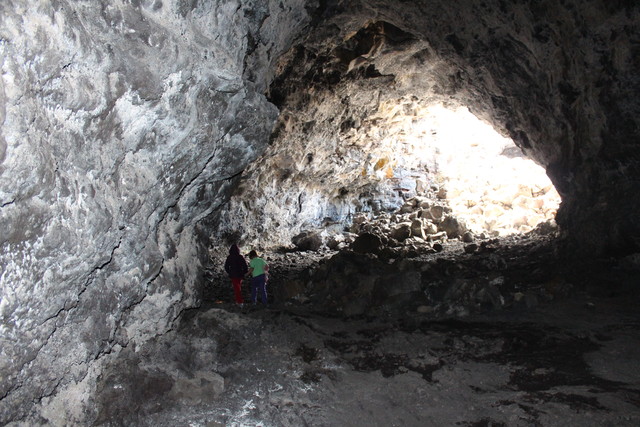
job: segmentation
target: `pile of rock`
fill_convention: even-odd
[[[350,248],[356,252],[386,255],[391,258],[404,255],[441,252],[444,244],[453,238],[468,243],[474,242],[475,236],[467,228],[465,223],[452,214],[451,208],[443,201],[420,196],[409,198],[394,214],[384,213],[372,217],[364,213],[356,214],[347,230],[338,233],[326,231],[305,231],[295,236],[291,241],[298,251],[317,251],[325,247],[331,250],[341,250]],[[469,245],[474,248],[478,246]]]

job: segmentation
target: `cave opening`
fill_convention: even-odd
[[[0,247],[0,424],[15,425],[534,425],[639,425],[638,284],[640,219],[638,136],[638,42],[640,10],[636,1],[588,1],[302,0],[260,1],[135,0],[114,2],[14,0],[0,7]],[[264,252],[270,264],[270,307],[237,306],[223,263],[230,242]],[[500,203],[478,205],[479,187],[489,187],[483,174],[507,160],[520,173],[526,156],[543,166],[563,199],[553,223],[552,190],[547,183],[517,185],[513,176],[499,180],[510,185],[489,198]],[[457,131],[474,128],[478,120],[515,141],[480,144]],[[457,118],[452,128],[432,126],[455,113],[476,117],[464,124]],[[453,183],[461,168],[472,176]],[[498,155],[481,161],[480,148]],[[471,157],[471,166],[449,162]]]
[[[276,75],[266,95],[280,110],[267,150],[261,158],[245,170],[230,202],[216,219],[219,229],[214,233],[228,244],[236,242],[261,248],[345,248],[343,232],[361,232],[361,222],[393,217],[395,223],[416,220],[416,214],[399,218],[393,214],[409,214],[413,209],[402,205],[429,209],[429,199],[437,213],[416,213],[425,222],[419,231],[414,225],[409,232],[391,233],[403,240],[410,237],[413,244],[427,244],[446,229],[444,238],[460,238],[469,233],[486,238],[529,232],[543,222],[553,229],[560,197],[544,170],[507,136],[511,117],[498,114],[489,103],[465,78],[470,72],[457,64],[443,60],[431,45],[417,36],[385,21],[372,21],[348,34],[334,45],[312,38],[294,47],[279,60]],[[454,228],[437,226],[446,216],[461,226]],[[321,242],[309,243],[311,233]],[[388,219],[385,232],[390,234]]]

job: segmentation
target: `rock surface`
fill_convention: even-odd
[[[640,422],[640,409],[637,403],[639,385],[637,311],[618,297],[601,303],[583,295],[528,309],[520,309],[518,317],[509,312],[439,319],[424,305],[408,315],[343,319],[308,313],[300,308],[238,311],[226,303],[195,310],[185,315],[177,330],[140,350],[148,361],[158,357],[158,351],[175,357],[181,364],[177,371],[186,378],[197,377],[203,355],[209,355],[206,367],[225,380],[222,394],[194,386],[189,402],[172,399],[170,393],[134,400],[137,410],[114,412],[104,421],[125,422],[142,426],[295,425],[478,425],[555,426],[559,419],[566,426],[604,425],[633,426]],[[138,367],[131,362],[108,368],[108,378],[113,378],[118,367],[120,376],[135,374],[138,381],[173,390],[165,364]],[[104,402],[113,405],[117,400],[113,394]],[[124,360],[137,360],[132,354],[124,354]],[[186,349],[175,343],[192,343]],[[583,316],[589,303],[590,316]],[[615,306],[616,316],[610,316]]]
[[[272,238],[283,244],[300,230],[321,226],[326,219],[350,222],[358,212],[383,211],[401,206],[404,192],[428,188],[432,183],[420,159],[411,154],[410,141],[404,142],[422,112],[437,102],[449,107],[468,106],[474,115],[492,124],[496,130],[511,137],[520,148],[502,153],[509,157],[519,150],[543,166],[564,200],[557,218],[571,254],[637,251],[639,231],[638,217],[627,213],[638,210],[638,199],[624,196],[635,193],[639,166],[632,141],[639,139],[636,61],[634,35],[639,28],[639,6],[629,2],[490,2],[402,2],[378,1],[329,3],[317,30],[304,37],[283,57],[278,76],[269,89],[269,98],[282,109],[270,148],[260,161],[252,166],[220,220],[221,236],[240,236],[252,245],[267,245]],[[494,203],[495,208],[506,202],[516,211],[531,204],[526,193],[519,198],[517,184]],[[488,209],[489,228],[498,225],[501,209]],[[525,215],[513,213],[517,227],[535,227]],[[444,187],[438,189],[440,197],[447,197]]]
[[[395,134],[376,147],[371,138],[384,139],[386,126],[396,117],[396,130],[419,109],[435,101],[464,106],[514,140],[525,154],[543,165],[564,200],[556,218],[571,253],[627,255],[638,251],[640,230],[639,172],[637,150],[640,113],[638,67],[639,6],[634,2],[601,0],[553,2],[452,1],[233,1],[139,0],[110,2],[17,0],[0,4],[0,377],[0,424],[15,422],[59,425],[109,423],[113,414],[154,413],[153,399],[128,402],[119,398],[120,366],[142,382],[125,390],[130,397],[144,391],[195,403],[194,384],[215,396],[223,391],[220,377],[207,372],[211,360],[202,361],[203,369],[185,378],[181,366],[155,364],[136,352],[174,328],[183,311],[200,303],[209,247],[224,238],[268,245],[319,226],[341,229],[360,212],[387,212],[403,205],[406,193],[432,191],[441,199],[447,196],[445,187],[432,188],[428,174],[393,177]],[[401,299],[419,289],[415,272],[408,270],[402,287],[384,294]],[[451,300],[465,299],[474,283],[460,281],[445,284]],[[489,282],[473,300],[495,306],[499,284]],[[535,307],[539,296],[525,293],[515,299]],[[551,281],[548,292],[566,293],[564,283]],[[487,268],[501,269],[501,259],[486,257]],[[236,186],[236,198],[228,210],[220,211]],[[349,308],[355,314],[367,308],[368,299]],[[293,402],[288,396],[279,396],[278,406]],[[578,400],[591,405],[591,395]],[[603,423],[617,421],[602,414]],[[248,180],[238,179],[246,168]]]
[[[302,2],[290,2],[286,10],[270,4],[238,1],[191,2],[187,1],[77,2],[47,2],[11,1],[0,5],[0,258],[2,295],[0,305],[0,425],[27,416],[42,417],[54,424],[84,423],[93,410],[83,398],[97,393],[95,383],[103,359],[167,331],[181,311],[199,303],[206,244],[197,223],[223,205],[238,174],[265,149],[278,110],[262,95],[269,78],[271,63],[308,21]],[[76,395],[70,400],[58,396]]]

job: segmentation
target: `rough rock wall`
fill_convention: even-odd
[[[504,128],[524,151],[543,165],[563,198],[557,220],[565,232],[570,250],[580,254],[611,252],[628,253],[640,249],[640,221],[632,212],[638,211],[640,199],[627,196],[637,192],[640,163],[637,146],[640,130],[637,119],[640,107],[637,97],[640,87],[637,71],[640,45],[637,34],[640,29],[640,5],[635,1],[581,1],[457,2],[455,9],[444,2],[417,2],[414,10],[406,8],[382,12],[424,35],[441,55],[458,64],[461,70],[459,78],[464,98],[474,100],[476,112]],[[425,14],[445,25],[424,25]]]
[[[352,191],[353,199],[340,194],[340,188],[366,188],[357,172],[366,164],[367,156],[380,148],[373,143],[358,147],[349,134],[366,135],[383,105],[395,99],[407,107],[407,94],[427,104],[437,99],[468,106],[475,115],[492,123],[496,129],[512,137],[527,155],[544,166],[564,200],[557,219],[574,253],[632,252],[640,246],[640,224],[637,214],[640,201],[636,196],[640,170],[637,145],[639,138],[638,67],[640,11],[636,1],[459,1],[422,1],[408,2],[375,0],[364,2],[329,1],[319,27],[290,52],[269,92],[272,100],[290,114],[282,114],[278,136],[262,162],[267,166],[251,166],[255,170],[223,224],[239,218],[233,229],[245,224],[248,240],[263,241],[274,235],[273,227],[304,223],[318,224],[327,212],[349,212],[359,205],[361,191]],[[373,23],[389,23],[399,31],[378,31],[362,37],[357,36]],[[265,198],[251,189],[266,188]]]
[[[224,204],[235,176],[264,150],[278,110],[262,96],[274,57],[288,48],[292,36],[309,22],[302,2],[236,1],[32,1],[1,2],[0,7],[0,283],[0,424],[28,416],[32,423],[91,423],[92,395],[102,362],[170,328],[180,311],[197,303],[203,253],[196,229],[199,221]]]

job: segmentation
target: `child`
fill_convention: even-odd
[[[240,254],[240,250],[236,244],[233,244],[230,248],[228,257],[226,259],[224,267],[230,278],[234,289],[236,304],[243,306],[243,299],[241,290],[242,278],[247,274],[248,270],[247,264],[245,258]]]
[[[255,250],[252,250],[249,254],[250,261],[249,266],[249,271],[252,277],[251,282],[251,298],[254,305],[257,303],[257,294],[259,293],[262,302],[264,306],[267,306],[267,300],[266,285],[268,268],[268,264],[261,258],[257,254]]]

